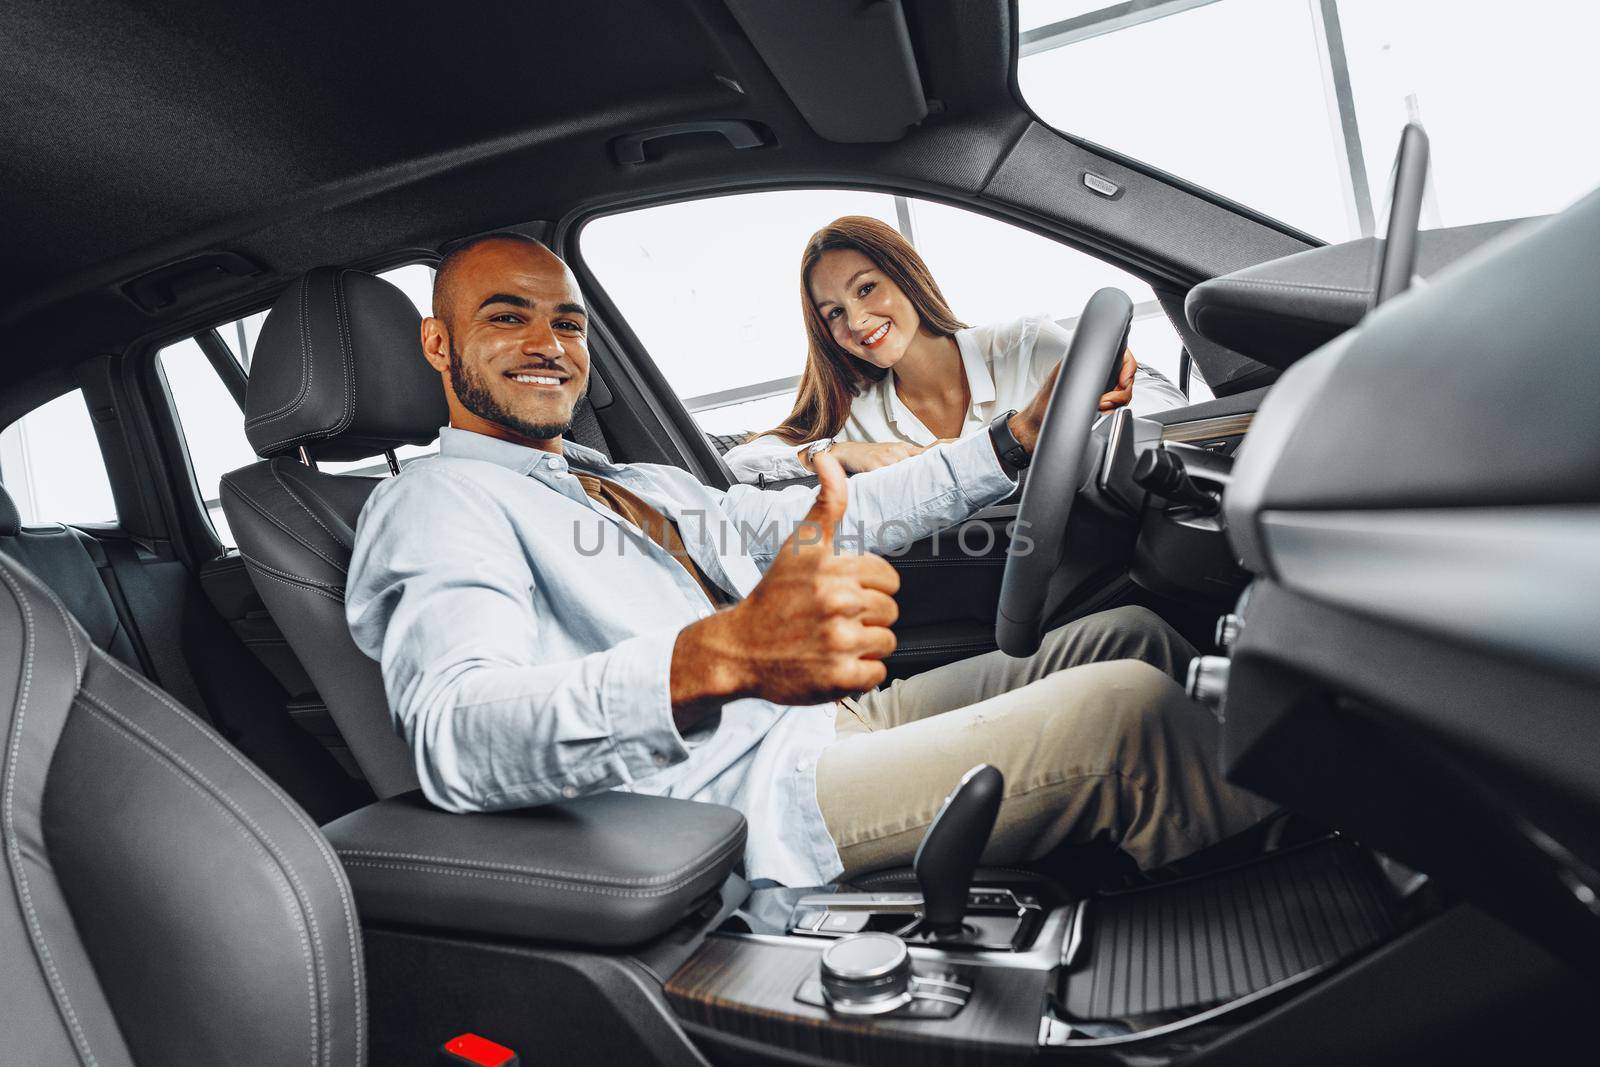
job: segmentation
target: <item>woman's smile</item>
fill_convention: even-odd
[[[892,323],[887,321],[865,337],[859,342],[864,348],[874,349],[880,345],[890,331]]]

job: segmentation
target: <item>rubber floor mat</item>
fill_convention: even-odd
[[[1395,929],[1399,902],[1369,855],[1348,841],[1333,839],[1307,844],[1234,868],[1162,885],[1091,897],[1084,916],[1083,945],[1064,986],[1062,1004],[1070,1017],[1085,1020],[1125,1019],[1228,1001],[1361,951],[1388,937]]]

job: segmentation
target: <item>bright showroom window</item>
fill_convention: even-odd
[[[174,403],[203,502],[220,541],[229,548],[235,544],[220,503],[220,478],[227,472],[254,463],[258,458],[246,439],[243,414],[196,338],[188,338],[161,349],[157,359]],[[261,327],[269,308],[218,327],[211,335],[220,339],[233,361],[248,375]],[[431,314],[432,267],[414,263],[378,275],[403,290],[423,315]],[[319,469],[335,473],[387,474],[387,461],[320,462]],[[401,462],[437,451],[437,444],[426,446],[404,446],[395,452]]]
[[[1182,345],[1149,285],[1120,269],[1054,241],[977,213],[918,199],[852,190],[777,190],[680,202],[602,217],[586,225],[579,240],[584,259],[705,433],[737,436],[771,429],[789,415],[807,351],[798,268],[804,245],[814,232],[843,215],[866,215],[898,228],[921,253],[958,318],[974,327],[1044,313],[1070,327],[1090,295],[1104,285],[1124,289],[1136,303],[1130,346],[1140,362],[1177,382]],[[1197,373],[1191,380],[1191,399],[1210,398]]]
[[[1416,120],[1430,135],[1431,170],[1421,224],[1428,229],[1554,213],[1600,184],[1600,138],[1594,135],[1600,73],[1592,52],[1600,33],[1600,5],[1584,0],[1531,0],[1513,5],[1464,3],[1459,0],[1173,0],[1109,4],[1101,0],[1019,0],[1019,83],[1024,98],[1042,120],[1071,135],[1120,152],[1332,242],[1372,235],[1386,217],[1390,170],[1403,124]]]
[[[83,393],[75,389],[33,410],[0,433],[0,481],[16,505],[24,525],[102,523],[118,521],[105,465]]]

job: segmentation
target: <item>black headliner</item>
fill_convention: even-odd
[[[563,218],[602,205],[757,183],[887,184],[953,198],[976,197],[1033,121],[1012,87],[1012,12],[1006,0],[906,0],[908,21],[933,117],[890,144],[836,144],[812,132],[720,0],[609,0],[602,4],[543,5],[495,0],[449,5],[289,0],[261,6],[90,0],[80,5],[8,5],[0,14],[0,193],[11,211],[0,255],[0,313],[13,345],[0,364],[0,390],[94,354],[198,328],[257,307],[303,269],[330,262],[375,266],[425,255],[460,235]],[[133,276],[200,252],[236,250],[267,268],[153,316],[132,304],[118,287]],[[760,123],[776,146],[734,153],[688,138],[643,168],[616,164],[608,143],[619,134],[691,118],[744,119]],[[1164,265],[1151,250],[1136,262],[1179,283],[1240,263]],[[1263,234],[1246,263],[1304,246],[1259,226]]]
[[[644,2],[560,5],[558,19],[527,3],[374,5],[287,0],[269,4],[170,3],[159,5],[92,0],[76,5],[8,5],[0,22],[0,113],[7,151],[0,155],[0,196],[14,208],[0,262],[7,300],[27,303],[95,263],[136,260],[182,236],[293,209],[310,194],[354,181],[364,189],[427,172],[430,157],[549,131],[578,115],[694,94],[710,99],[733,95],[713,81],[713,71],[729,69],[711,35],[682,7]]]

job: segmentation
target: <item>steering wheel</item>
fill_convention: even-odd
[[[1025,483],[1014,529],[1032,542],[1031,551],[1017,553],[1015,540],[1007,556],[996,621],[997,647],[1014,657],[1031,656],[1039,647],[1043,631],[1045,603],[1051,579],[1059,563],[1091,429],[1098,412],[1098,400],[1118,371],[1130,329],[1133,306],[1128,294],[1110,287],[1094,292],[1082,312],[1052,390]]]

